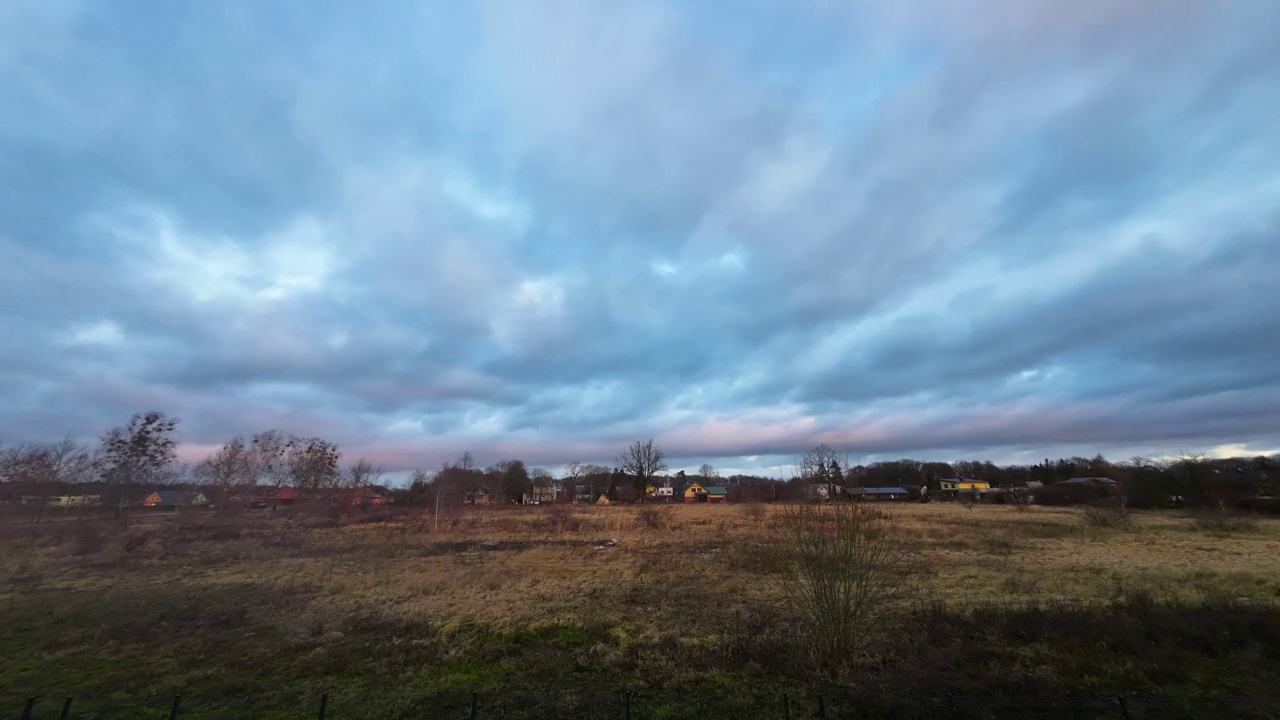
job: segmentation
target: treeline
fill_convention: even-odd
[[[651,439],[630,444],[609,465],[568,462],[559,476],[518,459],[504,459],[482,468],[469,451],[432,472],[415,469],[399,500],[409,504],[428,504],[443,499],[465,503],[481,493],[489,503],[510,503],[533,497],[565,499],[603,497],[622,502],[641,500],[655,487],[670,487],[677,495],[692,483],[726,486],[731,501],[787,501],[811,499],[810,486],[817,484],[830,488],[873,487],[936,488],[941,479],[964,478],[985,481],[995,488],[1033,488],[1036,501],[1049,504],[1086,503],[1099,487],[1072,487],[1062,481],[1080,477],[1109,478],[1117,483],[1109,492],[1121,494],[1131,507],[1161,507],[1231,503],[1246,498],[1279,495],[1280,455],[1219,459],[1189,453],[1166,459],[1136,458],[1114,463],[1101,455],[1050,460],[1030,465],[998,465],[982,459],[945,462],[902,459],[864,464],[851,463],[848,455],[823,444],[804,454],[787,479],[741,474],[723,477],[710,465],[702,465],[696,473],[669,472],[663,449]],[[22,492],[55,494],[70,486],[90,483],[121,489],[187,485],[226,494],[242,488],[291,486],[302,491],[365,487],[379,483],[384,470],[363,458],[344,465],[338,444],[316,437],[298,437],[275,429],[233,438],[192,467],[176,463],[178,419],[156,411],[134,415],[127,424],[109,429],[95,446],[85,445],[68,438],[52,443],[0,447],[0,477],[8,496]]]
[[[362,458],[346,466],[339,464],[342,456],[337,444],[319,438],[288,435],[279,430],[266,430],[250,437],[236,436],[193,467],[177,463],[177,419],[156,411],[136,414],[127,424],[109,429],[95,446],[80,444],[69,438],[48,444],[30,443],[0,448],[0,481],[7,483],[9,492],[56,493],[71,486],[90,484],[119,489],[193,485],[229,493],[233,488],[288,485],[303,490],[365,486],[377,482],[383,471]]]

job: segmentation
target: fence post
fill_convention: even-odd
[[[822,694],[818,694],[819,720],[826,720],[827,716],[826,713],[825,700]]]
[[[60,717],[60,720],[68,720],[72,704],[73,698],[69,696],[65,699]]]
[[[32,713],[37,697],[35,696],[31,696],[26,701],[23,712],[21,716],[21,720],[31,720]]]
[[[791,720],[791,716],[789,702],[789,697],[785,692],[782,697],[783,703],[784,716],[784,720]]]
[[[470,720],[478,720],[478,694],[474,691],[471,696],[471,705]]]
[[[169,720],[176,720],[178,715],[181,697],[181,693],[174,697],[169,716]]]
[[[625,720],[631,720],[631,693],[627,691],[623,693],[624,705],[624,716]]]
[[[954,700],[954,696],[949,692],[946,696],[947,717],[953,718],[957,717],[956,708]]]
[[[328,695],[326,691],[325,693],[322,693],[320,700],[320,705],[319,709],[318,720],[324,720],[326,712],[327,706],[327,699]]]
[[[1122,717],[1126,720],[1130,720],[1130,714],[1127,705],[1126,699],[1122,696],[1117,696],[1117,700],[1121,711]]]

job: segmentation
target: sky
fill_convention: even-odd
[[[655,438],[675,470],[710,462],[727,471],[784,472],[821,441],[862,462],[901,457],[1029,462],[1071,454],[1158,455],[1187,450],[1253,455],[1280,449],[1280,4],[1272,0],[937,0],[932,2],[559,0],[393,3],[4,0],[0,15],[0,443],[93,437],[151,408],[180,417],[183,459],[195,461],[233,436],[274,428],[337,441],[347,459],[366,456],[391,471],[434,467],[468,449],[483,464],[514,456],[534,465],[609,461],[634,440]]]

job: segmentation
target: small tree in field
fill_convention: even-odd
[[[788,505],[781,514],[776,548],[778,564],[777,585],[788,609],[799,619],[816,659],[828,672],[850,661],[894,603],[905,596],[908,587],[905,560],[892,517],[866,505],[837,503],[828,505]]]

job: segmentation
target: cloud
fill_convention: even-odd
[[[329,437],[394,469],[432,466],[469,448],[485,461],[518,455],[532,462],[606,461],[634,438],[658,437],[674,460],[771,469],[819,441],[865,457],[974,455],[1013,459],[1071,451],[1157,454],[1183,448],[1274,447],[1280,290],[1268,273],[1280,260],[1280,145],[1273,128],[1280,97],[1280,11],[1273,3],[1055,2],[801,3],[724,9],[661,2],[557,0],[548,3],[400,4],[354,13],[339,3],[113,9],[82,3],[16,3],[0,16],[0,181],[0,344],[1,440],[96,434],[152,406],[180,416],[190,453],[269,426]]]

